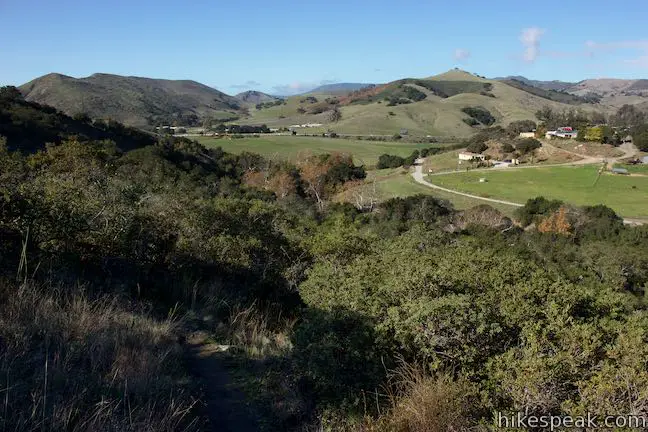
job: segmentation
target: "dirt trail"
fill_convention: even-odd
[[[222,346],[207,342],[204,336],[197,335],[192,337],[187,341],[188,361],[190,368],[200,379],[203,385],[206,406],[205,413],[208,417],[210,422],[210,431],[227,432],[253,432],[261,430],[258,417],[246,403],[246,396],[239,390],[234,387],[228,371],[224,364],[226,355]]]
[[[589,156],[564,149],[553,146],[552,144],[545,140],[541,140],[542,145],[545,147],[564,152],[583,158],[582,160],[571,163],[572,164],[589,164],[606,162],[608,169],[612,168],[614,164],[621,160],[629,158],[634,156],[638,153],[638,149],[631,143],[624,143],[617,148],[623,152],[622,156],[612,157]]]
[[[540,140],[542,146],[556,152],[561,152],[569,154],[581,158],[580,160],[568,162],[563,164],[565,165],[584,165],[589,164],[602,163],[606,158],[595,156],[590,156],[578,153],[555,146],[546,140]],[[564,165],[560,164],[552,164],[555,165]]]

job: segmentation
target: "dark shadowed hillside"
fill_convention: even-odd
[[[233,97],[195,81],[155,79],[104,74],[95,74],[89,77],[79,79],[59,74],[53,73],[36,79],[19,87],[27,100],[52,106],[70,115],[85,113],[93,118],[112,119],[131,125],[141,126],[166,123],[177,123],[185,125],[197,124],[202,117],[217,117],[240,111],[240,101]]]
[[[42,149],[48,142],[57,144],[65,140],[73,138],[80,141],[93,140],[109,140],[114,142],[120,150],[126,151],[155,143],[156,139],[153,135],[140,130],[125,126],[113,120],[107,121],[93,121],[87,116],[77,115],[71,117],[52,107],[32,102],[25,101],[19,91],[14,87],[0,87],[0,137],[6,138],[9,149],[31,152],[37,149]]]

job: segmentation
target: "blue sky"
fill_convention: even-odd
[[[533,2],[501,0],[490,2],[458,0],[445,2],[428,0],[320,1],[253,0],[223,1],[114,0],[102,2],[71,0],[0,0],[0,85],[19,85],[52,71],[80,78],[98,72],[172,79],[193,79],[231,94],[251,88],[277,94],[297,93],[327,82],[385,82],[405,77],[426,77],[457,67],[486,76],[522,75],[535,79],[556,79],[572,81],[599,77],[648,78],[648,2],[631,0],[617,2],[572,0]]]

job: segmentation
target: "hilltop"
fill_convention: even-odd
[[[235,95],[235,97],[245,103],[255,105],[260,103],[273,102],[282,99],[262,92],[250,90]]]
[[[241,102],[235,98],[198,82],[186,80],[171,80],[124,76],[98,73],[85,78],[76,78],[56,73],[52,73],[36,79],[19,87],[27,101],[31,101],[52,106],[70,115],[84,113],[93,118],[113,119],[130,125],[143,126],[162,123],[197,124],[201,117],[233,117],[241,111]]]

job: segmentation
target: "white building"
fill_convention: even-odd
[[[485,155],[469,152],[462,152],[458,154],[459,160],[466,161],[473,161],[477,160],[481,161],[485,160]]]
[[[309,128],[320,127],[324,125],[320,123],[307,123],[305,124],[299,124],[288,126],[291,128]]]
[[[546,132],[545,137],[546,139],[550,139],[558,137],[559,138],[575,139],[578,135],[578,131],[574,130],[570,127],[561,127],[554,131],[550,131]]]

